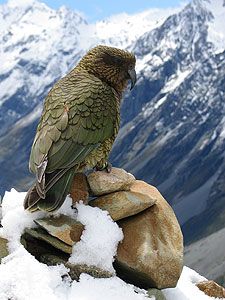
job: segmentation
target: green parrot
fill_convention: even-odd
[[[135,62],[135,57],[132,53],[117,48],[99,45],[91,50],[84,56],[73,70],[55,84],[46,97],[42,114],[37,129],[31,151],[29,165],[30,171],[36,175],[36,180],[34,185],[28,191],[24,201],[24,208],[32,212],[38,210],[43,210],[49,212],[57,210],[63,203],[70,189],[74,175],[78,172],[83,172],[89,168],[93,168],[110,171],[110,165],[108,162],[108,156],[119,129],[120,117],[120,105],[122,97],[122,93],[131,79],[131,90],[136,83]]]

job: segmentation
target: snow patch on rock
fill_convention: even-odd
[[[104,211],[98,208],[94,208],[80,203],[76,205],[78,211],[77,220],[82,223],[85,227],[80,241],[73,246],[73,250],[72,255],[69,260],[70,263],[79,264],[86,264],[89,266],[94,265],[106,271],[115,272],[112,264],[114,260],[114,257],[116,254],[118,243],[123,239],[123,235],[122,231],[109,215],[107,211]]]

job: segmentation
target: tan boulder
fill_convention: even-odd
[[[175,215],[172,209],[156,188],[147,184],[147,183],[138,181],[137,184],[142,185],[144,190],[149,193],[152,198],[157,199],[156,204],[135,216],[127,218],[117,222],[124,232],[124,239],[118,248],[115,266],[118,274],[121,278],[143,288],[155,287],[159,289],[173,287],[175,287],[182,271],[183,263],[183,238],[181,230]]]
[[[199,289],[207,295],[211,297],[219,298],[221,299],[225,299],[225,289],[221,286],[216,283],[217,282],[211,281],[203,281],[195,285],[199,288]]]
[[[131,185],[135,180],[134,176],[131,174],[126,172],[125,170],[117,168],[112,168],[112,170],[109,174],[105,171],[98,171],[90,173],[87,177],[87,180],[89,184],[92,194],[96,196],[111,193],[117,191],[122,191],[129,190],[129,189]]]
[[[135,215],[142,211],[143,211],[151,206],[156,203],[156,198],[150,195],[148,190],[144,184],[140,181],[135,181],[130,188],[130,191],[122,191],[116,192],[101,196],[94,200],[89,202],[90,205],[94,207],[98,207],[103,210],[107,210],[114,221],[116,221],[130,216]]]

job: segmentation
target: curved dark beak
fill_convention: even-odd
[[[135,69],[132,69],[128,70],[128,73],[131,81],[131,85],[130,90],[132,90],[135,85],[137,78],[136,77],[136,73]]]

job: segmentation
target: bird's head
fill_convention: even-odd
[[[114,88],[118,93],[122,93],[122,92],[126,87],[129,80],[131,80],[131,89],[133,88],[136,82],[136,77],[135,66],[136,60],[134,54],[127,51],[112,47],[100,45],[91,49],[82,59],[78,65],[83,68],[90,73],[94,75]]]

